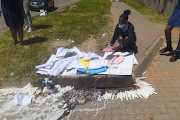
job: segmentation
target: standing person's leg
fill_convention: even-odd
[[[165,29],[166,43],[167,45],[168,46],[159,51],[160,53],[164,53],[168,51],[172,52],[173,51],[172,46],[171,36],[171,32],[174,27],[170,25],[167,25]]]
[[[25,27],[23,30],[25,30],[29,28],[28,23],[27,14],[24,14],[24,18],[26,26]]]
[[[26,10],[26,14],[27,16],[29,29],[28,32],[32,32],[32,21],[30,11],[30,1],[28,0],[26,0],[27,2]]]
[[[27,16],[29,28],[28,32],[32,32],[32,21],[30,11],[29,9],[29,13],[28,11]]]
[[[178,48],[180,51],[180,33],[179,36],[179,41],[177,46],[177,50]]]
[[[23,47],[24,46],[23,41],[23,28],[21,26],[20,28],[16,28],[16,30],[18,34],[20,40],[19,47]]]
[[[29,28],[28,20],[27,16],[28,8],[28,1],[26,0],[23,1],[24,13],[25,11],[24,17],[25,23],[26,25],[24,29],[25,30]]]
[[[11,34],[14,41],[13,45],[15,45],[19,43],[17,39],[17,32],[15,28],[10,28]]]
[[[174,53],[169,61],[171,62],[175,62],[178,58],[178,56],[180,52],[180,34],[179,36],[179,40],[176,50],[175,49]]]

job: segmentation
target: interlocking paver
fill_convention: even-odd
[[[128,120],[128,115],[126,114],[127,115],[121,114],[120,116],[120,120]]]
[[[76,109],[81,109],[85,108],[94,109],[94,111],[87,111],[86,115],[87,116],[79,114],[82,112],[75,112],[71,115],[75,114],[73,118],[79,119],[83,119],[87,118],[87,120],[99,120],[97,119],[106,120],[158,120],[180,120],[180,69],[178,69],[180,65],[180,64],[176,63],[172,63],[175,65],[172,67],[168,67],[165,70],[160,64],[162,60],[164,65],[166,62],[168,66],[172,64],[168,62],[169,58],[170,57],[163,57],[163,59],[158,59],[162,57],[158,53],[147,69],[147,75],[146,73],[147,78],[148,79],[144,81],[151,83],[154,88],[156,89],[157,95],[150,96],[150,98],[148,99],[138,99],[126,101],[114,100],[113,102],[107,101],[105,109],[102,110],[97,112],[96,110],[97,108],[97,104],[102,104],[103,107],[104,101],[99,102],[101,103],[95,102],[92,104],[86,104],[82,106],[75,108]],[[71,117],[69,117],[70,119],[68,120],[75,120]],[[176,69],[170,69],[174,67],[176,67]]]
[[[84,114],[83,111],[79,111],[72,113],[70,119],[68,120],[78,120],[87,118],[87,120],[99,120],[97,119],[106,120],[140,120],[180,120],[180,59],[173,63],[170,63],[169,60],[171,56],[160,55],[158,52],[157,54],[152,61],[146,71],[146,72],[145,76],[148,78],[145,81],[149,83],[154,87],[156,92],[158,93],[157,95],[153,95],[148,99],[138,99],[125,101],[115,100],[107,100],[105,103],[104,101],[89,103],[84,105],[80,107],[76,107],[75,110],[80,109],[86,109],[87,111],[86,115],[81,115]],[[106,106],[104,107],[106,108],[97,110],[97,106],[99,103],[99,106]],[[176,48],[176,44],[173,44],[173,48]],[[137,17],[134,15],[135,11],[133,11],[132,16],[133,16]],[[120,3],[115,3],[118,4]]]
[[[105,115],[104,120],[112,120],[112,115]]]
[[[143,120],[144,118],[144,114],[136,114],[136,120]]]
[[[120,120],[120,115],[113,115],[112,120]]]

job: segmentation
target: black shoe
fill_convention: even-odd
[[[172,56],[169,61],[171,62],[175,62],[178,58],[178,53],[175,52]]]
[[[164,48],[158,52],[163,53],[164,53],[168,51],[171,52],[173,51],[173,48],[171,47],[166,47]]]

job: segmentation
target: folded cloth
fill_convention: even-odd
[[[107,69],[105,65],[104,67],[103,67],[96,69],[89,69],[89,74],[92,75],[103,72],[107,71]]]
[[[113,47],[109,45],[105,48],[101,50],[105,52],[114,52]]]
[[[119,64],[122,63],[124,61],[124,57],[122,56],[117,55],[108,61],[111,63]]]
[[[80,67],[77,71],[84,73],[86,73],[88,75],[92,75],[103,72],[107,71],[107,70],[106,66],[103,67],[95,69],[80,69]]]
[[[48,72],[48,75],[52,77],[56,77],[57,75],[62,73],[67,66],[68,66],[70,62],[68,61],[58,60],[60,61],[56,62],[52,69]]]

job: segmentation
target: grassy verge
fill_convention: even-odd
[[[145,6],[141,1],[141,3],[137,1],[139,0],[123,0],[123,2],[124,2],[128,5],[140,12],[140,13],[144,15],[151,21],[155,23],[165,24],[163,25],[167,24],[168,20],[170,16],[167,16],[162,14],[155,10],[154,10],[151,8],[147,6]]]
[[[76,41],[66,46],[67,47],[71,47],[81,43],[89,37],[91,36],[95,36],[102,33],[103,28],[107,27],[110,21],[111,21],[109,16],[111,13],[111,2],[108,0],[82,0],[74,4],[79,7],[70,11],[70,6],[66,7],[67,11],[66,13],[59,13],[58,10],[44,17],[36,16],[32,18],[33,21],[34,31],[31,33],[24,32],[24,41],[26,45],[23,49],[18,49],[18,46],[15,47],[12,45],[13,41],[10,32],[8,32],[1,37],[0,40],[0,78],[7,80],[11,79],[15,79],[20,80],[26,78],[31,78],[33,79],[38,77],[35,72],[36,72],[35,66],[46,62],[50,55],[56,51],[51,45],[51,43],[57,41],[58,38],[61,41],[67,41],[70,39]]]

